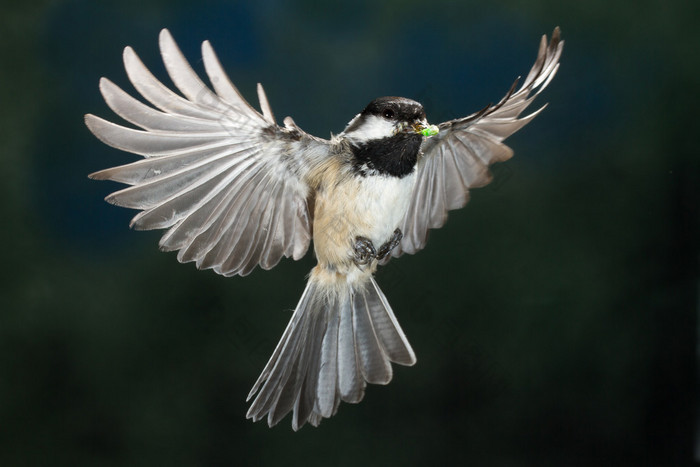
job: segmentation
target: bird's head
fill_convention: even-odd
[[[424,139],[437,133],[439,129],[433,125],[428,125],[423,107],[420,103],[406,98],[398,97],[380,97],[369,103],[366,108],[351,121],[340,136],[349,141],[354,159],[354,166],[357,172],[363,175],[378,174],[402,177],[412,173],[418,159],[421,145]]]
[[[423,136],[431,136],[437,132],[437,127],[427,124],[425,112],[421,104],[413,100],[401,97],[380,97],[369,103],[362,112],[353,118],[343,132],[343,136],[356,146],[375,140],[381,140],[397,136],[402,137],[414,134],[418,140]]]

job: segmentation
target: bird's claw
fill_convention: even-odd
[[[380,247],[377,253],[376,258],[380,261],[387,257],[392,251],[395,247],[399,245],[403,237],[401,230],[397,228],[394,232],[392,238]]]
[[[377,253],[372,241],[365,237],[359,236],[355,238],[354,249],[354,261],[356,265],[361,266],[368,264],[372,260],[377,257]]]
[[[356,265],[361,266],[366,265],[375,259],[381,261],[391,254],[392,250],[400,243],[403,237],[401,230],[397,228],[394,232],[390,240],[381,245],[381,247],[377,251],[370,239],[360,236],[356,237],[353,248],[354,254],[353,258]]]

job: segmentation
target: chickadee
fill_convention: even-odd
[[[261,84],[257,88],[262,114],[248,104],[229,80],[208,41],[202,44],[203,63],[214,91],[206,86],[192,69],[167,30],[160,31],[160,49],[167,71],[184,98],[167,88],[152,75],[129,46],[123,53],[125,69],[136,90],[156,108],[143,104],[103,77],[99,87],[110,109],[142,130],[124,127],[90,114],[84,118],[89,129],[106,144],[145,157],[139,161],[90,174],[92,179],[117,181],[131,186],[107,196],[107,202],[140,211],[129,224],[136,229],[168,229],[159,243],[163,251],[178,251],[177,259],[226,276],[249,274],[257,265],[270,270],[284,256],[297,260],[304,256],[312,239],[318,264],[312,269],[305,290],[280,341],[247,398],[254,398],[246,417],[257,421],[266,416],[271,427],[291,411],[294,431],[308,422],[315,426],[335,414],[341,401],[356,403],[362,400],[367,383],[386,384],[393,378],[391,362],[412,366],[417,359],[387,300],[372,276],[378,265],[406,253],[414,254],[425,246],[428,230],[444,225],[448,211],[465,206],[469,190],[489,183],[488,165],[511,158],[512,150],[501,142],[534,118],[542,109],[523,117],[519,116],[555,75],[563,45],[557,27],[549,44],[543,35],[535,64],[519,88],[517,80],[500,102],[469,116],[429,126],[422,104],[403,97],[382,97],[374,100],[351,120],[343,132],[327,140],[308,135],[289,117],[278,127]]]

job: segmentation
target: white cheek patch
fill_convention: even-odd
[[[374,115],[369,115],[360,126],[345,134],[346,138],[353,142],[358,143],[376,139],[380,139],[394,135],[397,132],[396,123]]]

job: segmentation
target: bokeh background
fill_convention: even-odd
[[[172,465],[534,465],[539,466],[644,465],[693,465],[697,414],[698,200],[698,62],[700,3],[651,1],[413,1],[293,2],[273,1],[3,1],[0,17],[0,137],[2,274],[0,308],[0,465]],[[551,103],[540,117],[509,140],[517,157],[494,168],[495,182],[472,193],[472,201],[432,237],[423,253],[394,260],[377,275],[419,357],[416,367],[397,367],[390,386],[370,386],[361,405],[342,405],[336,417],[294,434],[287,419],[272,429],[245,419],[247,393],[271,353],[301,293],[312,256],[243,278],[222,278],[157,251],[158,232],[129,232],[130,212],[101,201],[119,185],[87,180],[87,173],[135,159],[98,142],[82,124],[84,112],[114,118],[98,94],[98,79],[104,75],[131,91],[120,60],[123,47],[131,44],[157,76],[169,83],[158,54],[157,32],[167,26],[197,70],[202,71],[200,43],[209,38],[233,81],[256,106],[255,82],[263,82],[278,119],[290,114],[306,131],[325,137],[340,130],[374,96],[401,95],[423,101],[432,123],[465,115],[501,98],[517,75],[525,75],[534,60],[540,36],[558,24],[566,41],[560,72],[538,101]]]

